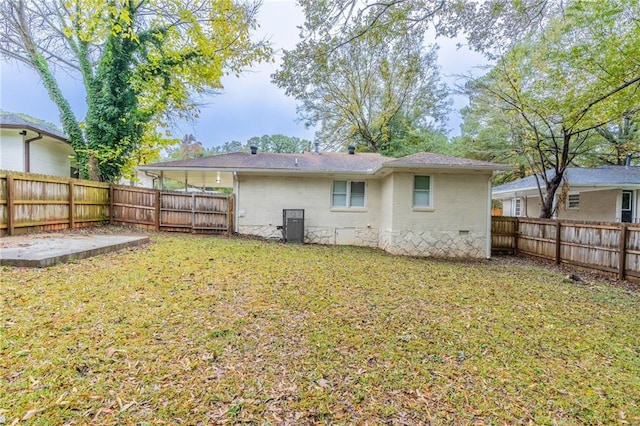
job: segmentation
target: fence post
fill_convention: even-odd
[[[227,199],[228,203],[227,210],[227,224],[228,228],[227,233],[228,235],[232,235],[234,231],[235,203],[235,194],[229,194]]]
[[[155,213],[154,211],[155,216],[154,219],[156,232],[160,230],[160,204],[161,202],[160,189],[159,189],[155,191]]]
[[[514,256],[517,255],[518,251],[518,239],[520,232],[519,228],[520,224],[519,218],[515,216],[514,235]]]
[[[14,220],[15,216],[14,197],[14,179],[12,174],[7,174],[6,178],[7,180],[7,232],[8,236],[14,235]]]
[[[558,266],[561,262],[561,222],[558,220],[556,224],[556,238],[555,245],[556,243],[555,250],[555,262]]]
[[[627,231],[627,224],[622,222],[620,230],[619,248],[618,253],[619,251],[619,265],[618,276],[620,280],[624,280],[626,273],[626,253]]]
[[[114,185],[110,183],[109,188],[109,224],[113,226],[114,218]]]
[[[69,214],[69,228],[72,229],[75,227],[75,207],[74,186],[74,182],[71,180],[69,180],[68,188],[69,192],[68,202]]]

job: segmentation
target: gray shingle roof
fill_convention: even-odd
[[[596,168],[568,168],[565,175],[568,180],[570,186],[612,186],[635,185],[640,185],[640,166],[603,166]],[[536,180],[534,176],[528,176],[528,177],[498,186],[493,189],[493,193],[499,193],[528,190],[537,188]],[[553,176],[553,171],[549,171],[547,176]]]
[[[259,153],[254,155],[244,152],[231,153],[191,159],[157,163],[148,166],[155,166],[171,168],[225,168],[243,170],[288,170],[338,172],[361,171],[372,171],[389,159],[378,154],[362,154],[350,155],[342,153],[323,153],[318,155],[309,153],[297,154]]]
[[[58,139],[66,141],[67,139],[65,134],[59,130],[47,124],[30,121],[22,118],[14,114],[8,113],[0,113],[0,128],[4,127],[7,128],[19,128],[26,129],[47,134]]]
[[[459,157],[455,157],[434,153],[424,152],[417,153],[389,161],[384,165],[389,166],[422,166],[426,165],[435,166],[443,166],[481,168],[486,168],[500,170],[509,170],[513,167],[504,165],[477,160]]]
[[[418,153],[397,159],[372,153],[357,153],[353,155],[345,153],[314,153],[292,154],[260,153],[254,155],[244,152],[231,153],[192,159],[156,163],[140,167],[140,169],[192,169],[196,168],[213,169],[254,170],[317,172],[337,172],[372,173],[383,167],[442,167],[465,168],[480,168],[492,170],[506,170],[512,167],[499,164],[429,153]]]

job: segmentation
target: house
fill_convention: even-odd
[[[628,163],[624,166],[605,166],[594,168],[568,168],[565,175],[565,182],[568,187],[568,192],[563,196],[562,188],[557,191],[555,203],[557,209],[556,217],[560,219],[607,222],[639,222],[638,203],[638,195],[640,188],[640,166],[632,166]],[[504,216],[540,217],[541,200],[535,176],[530,176],[496,187],[492,191],[492,199],[502,201]],[[545,185],[541,180],[543,191]]]
[[[495,172],[511,168],[503,165],[423,152],[396,159],[371,153],[357,153],[351,148],[348,153],[314,153],[291,154],[260,153],[252,146],[252,153],[240,152],[193,159],[152,164],[138,167],[140,171],[157,176],[161,182],[168,178],[182,181],[196,187],[231,187],[236,197],[234,229],[238,233],[278,239],[283,238],[283,210],[299,209],[304,211],[303,228],[305,242],[379,247],[391,253],[416,256],[467,257],[479,258],[490,257],[490,197],[491,179]]]
[[[0,170],[25,172],[68,177],[72,176],[71,158],[75,153],[64,134],[52,127],[45,124],[28,121],[14,114],[0,113]]]

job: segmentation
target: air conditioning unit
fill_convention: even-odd
[[[283,238],[285,243],[304,243],[304,209],[283,209]]]

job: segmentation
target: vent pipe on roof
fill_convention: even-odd
[[[348,154],[350,155],[354,155],[355,153],[355,145],[351,144],[348,147]]]
[[[625,167],[628,168],[631,166],[631,160],[633,155],[634,154],[630,153],[626,155],[625,162]]]
[[[250,147],[250,151],[252,155],[256,155],[258,150],[258,147],[255,145],[251,145]]]
[[[314,142],[314,154],[319,154],[320,150],[319,152],[319,147],[320,143],[318,142]]]

